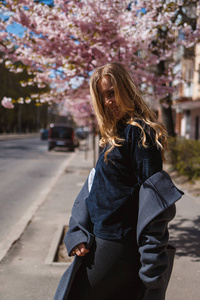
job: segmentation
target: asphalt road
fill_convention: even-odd
[[[0,141],[0,229],[0,240],[2,241],[13,229],[30,207],[34,205],[35,201],[43,196],[44,190],[47,193],[54,181],[54,179],[62,166],[64,161],[71,155],[69,152],[63,151],[57,151],[47,152],[47,141],[39,138],[27,138],[29,139],[9,140]]]

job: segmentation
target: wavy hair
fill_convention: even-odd
[[[163,125],[157,121],[154,112],[150,110],[150,109],[143,99],[139,91],[136,87],[129,73],[123,65],[119,63],[108,63],[98,68],[92,73],[90,80],[90,92],[95,113],[101,134],[100,145],[101,147],[105,147],[105,145],[109,144],[108,150],[105,153],[105,161],[107,161],[107,154],[116,146],[120,146],[123,141],[117,134],[117,121],[111,110],[105,108],[97,85],[100,79],[106,76],[109,76],[114,89],[116,103],[123,115],[125,116],[126,124],[130,124],[138,127],[142,130],[141,141],[143,147],[148,147],[146,143],[146,134],[142,126],[136,121],[139,119],[144,121],[149,127],[154,129],[155,135],[155,140],[157,147],[161,149],[163,159],[165,162],[164,149],[167,145],[167,132]]]

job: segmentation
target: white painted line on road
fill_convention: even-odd
[[[36,201],[32,204],[26,212],[15,225],[13,229],[0,244],[0,262],[2,261],[5,256],[12,247],[13,244],[18,240],[19,240],[22,235],[31,221],[34,215],[38,209],[43,203],[61,175],[63,174],[66,168],[72,161],[75,157],[77,153],[75,152],[70,155],[64,162],[54,177],[48,182],[48,186],[41,191],[39,196]]]

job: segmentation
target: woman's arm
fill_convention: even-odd
[[[167,249],[169,237],[168,228],[168,222],[175,217],[175,206],[173,203],[169,208],[165,209],[148,223],[142,231],[138,243],[140,255],[141,267],[139,271],[139,276],[147,288],[153,289],[158,288],[164,284],[166,280],[166,271],[168,267],[168,258]],[[162,169],[162,160],[161,149],[159,149],[156,143],[153,129],[149,130],[145,124],[144,128],[146,135],[146,140],[147,148],[143,147],[141,143],[141,129],[135,127],[132,131],[132,142],[131,146],[132,160],[134,171],[140,186],[149,178],[156,173],[160,172]],[[147,209],[148,205],[154,205],[147,200],[145,209],[151,214],[151,208]],[[157,197],[156,192],[153,197]]]
[[[166,273],[169,263],[167,251],[168,242],[169,238],[168,227],[168,223],[174,218],[175,214],[175,203],[168,208],[161,213],[150,222],[146,226],[142,231],[138,243],[140,255],[141,267],[139,273],[141,279],[147,288],[158,288],[164,285],[168,285]]]
[[[69,223],[69,229],[66,234],[64,240],[65,245],[67,249],[69,256],[73,255],[73,250],[80,247],[79,251],[82,253],[86,253],[93,243],[94,237],[92,233],[92,224],[90,218],[85,201],[89,194],[95,172],[96,170],[92,169],[86,181],[76,199],[73,206]],[[86,250],[82,250],[85,246]],[[84,246],[79,246],[83,244]]]

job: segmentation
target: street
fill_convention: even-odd
[[[57,151],[47,152],[47,140],[41,140],[39,138],[33,138],[16,140],[0,141],[0,192],[1,190],[0,199],[0,240],[2,241],[9,233],[20,219],[41,195],[41,191],[50,189],[54,181],[56,175],[63,163],[71,154],[65,151]]]

